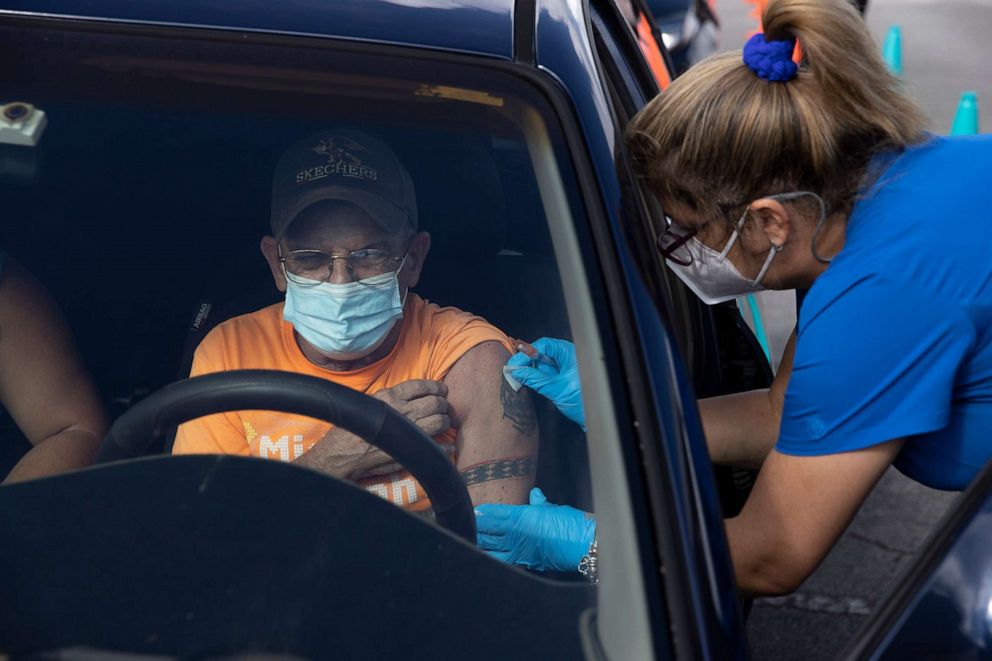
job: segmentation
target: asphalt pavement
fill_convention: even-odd
[[[794,594],[787,597],[757,600],[746,625],[754,660],[797,660],[810,661],[835,658],[898,582],[959,494],[930,490],[890,469],[873,491],[853,523],[815,573]],[[902,31],[904,78],[908,89],[932,119],[931,129],[941,134],[949,131],[961,93],[970,90],[979,92],[980,124],[984,132],[992,131],[992,71],[988,65],[992,49],[992,0],[870,0],[867,21],[880,45],[891,25],[899,24]],[[778,293],[759,299],[773,352],[780,349],[795,323],[795,307],[788,294]],[[718,0],[724,48],[740,48],[756,23],[745,0]]]

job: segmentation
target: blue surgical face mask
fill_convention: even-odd
[[[396,271],[345,284],[311,281],[311,286],[301,285],[288,280],[283,316],[304,339],[329,358],[342,361],[354,360],[368,355],[380,346],[398,320],[402,318],[405,295],[401,298],[397,276],[406,259]]]

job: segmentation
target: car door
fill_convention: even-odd
[[[992,653],[992,582],[987,550],[992,531],[992,467],[990,463],[958,501],[914,561],[893,584],[892,589],[877,610],[839,656],[845,659],[986,658]],[[625,111],[636,111],[657,89],[645,84],[642,64],[625,31],[625,27],[607,3],[592,2],[591,20],[605,77],[613,95],[618,117]],[[678,338],[679,323],[670,319],[693,308],[691,301],[682,300],[669,286],[667,298],[659,296],[668,306],[669,319]],[[640,225],[634,220],[624,227],[631,233],[631,244],[650,245],[650,237],[634,238]],[[680,343],[692,365],[703,364],[693,360],[697,346],[683,339]],[[650,260],[646,260],[640,265],[648,278],[652,272]],[[754,342],[749,339],[736,347],[754,349]],[[650,204],[642,204],[643,215],[651,214]],[[624,210],[637,211],[637,205],[632,202]],[[618,157],[618,167],[622,173],[625,163]],[[697,392],[707,387],[697,380]],[[709,530],[715,536],[721,536],[715,526]],[[735,652],[744,656],[745,652],[740,646]],[[651,250],[639,254],[653,256]],[[661,289],[651,292],[657,296]]]
[[[988,547],[992,532],[992,462],[985,468],[961,496],[918,554],[915,560],[892,585],[890,592],[840,656],[844,659],[987,658],[992,654],[992,566],[989,559]]]
[[[624,150],[622,135],[631,116],[658,92],[658,84],[642,54],[628,22],[612,2],[591,2],[587,7],[601,81],[608,94],[615,123],[614,160],[620,185],[620,229],[637,271],[631,279],[647,367],[654,372],[650,385],[662,439],[656,447],[645,443],[643,461],[661,547],[681,560],[676,566],[683,573],[684,585],[666,585],[666,599],[674,628],[686,635],[676,639],[676,648],[700,657],[733,658],[747,654],[722,526],[722,512],[731,502],[721,503],[701,433],[695,403],[696,393],[714,394],[726,386],[719,383],[721,353],[714,318],[665,268],[654,247],[660,212],[640,189]],[[677,529],[681,548],[666,547]],[[662,474],[661,466],[667,465],[681,474]],[[662,514],[665,504],[674,509],[667,512],[671,519]],[[673,558],[668,559],[670,577]]]

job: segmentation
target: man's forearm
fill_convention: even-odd
[[[91,432],[70,429],[56,434],[41,441],[22,457],[2,482],[6,484],[49,476],[90,465],[95,459],[101,438]]]
[[[361,452],[353,452],[343,453],[336,442],[336,429],[329,433],[309,450],[297,458],[292,463],[342,479],[353,480],[358,479],[367,468],[363,460],[367,453]]]
[[[309,450],[292,463],[342,479],[356,481],[366,476],[387,474],[403,468],[378,448],[368,444],[360,438],[340,428],[334,428]]]
[[[776,442],[779,430],[780,418],[766,389],[720,396],[699,400],[700,415],[710,457],[714,463],[744,467],[759,467]]]
[[[342,479],[350,479],[355,469],[353,460],[347,459],[322,452],[316,446],[293,461],[294,464],[308,468]]]

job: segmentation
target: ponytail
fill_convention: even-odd
[[[710,219],[727,219],[727,212],[762,196],[794,190],[811,190],[820,194],[830,213],[850,210],[871,158],[880,151],[901,149],[924,140],[925,117],[903,90],[901,82],[888,71],[862,18],[845,0],[772,0],[765,9],[763,21],[767,41],[798,40],[802,55],[795,77],[780,83],[762,79],[742,62],[740,51],[713,55],[688,70],[639,112],[628,129],[627,142],[640,175],[656,195],[691,207]]]

